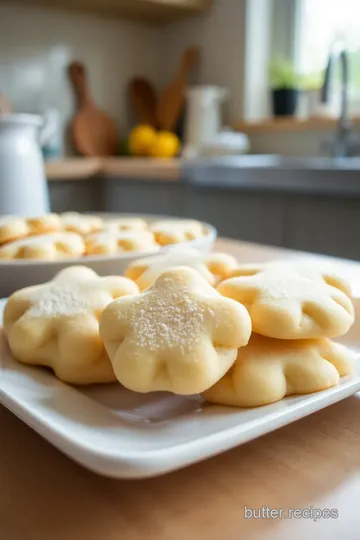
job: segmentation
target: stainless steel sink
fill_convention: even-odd
[[[183,180],[194,187],[208,187],[228,189],[257,189],[270,190],[319,192],[323,193],[360,194],[360,158],[294,157],[285,157],[277,155],[245,155],[247,156],[205,158],[189,161],[183,165],[182,174]]]
[[[294,169],[319,170],[347,169],[360,171],[360,158],[356,157],[346,158],[314,157],[289,157],[278,155],[251,155],[207,158],[197,159],[189,162],[188,167],[207,167],[211,166],[220,167],[224,167],[234,169],[252,169],[257,168],[261,169],[265,168],[293,170]]]

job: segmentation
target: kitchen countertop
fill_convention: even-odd
[[[202,158],[184,164],[181,172],[188,183],[197,188],[205,188],[240,191],[251,190],[260,193],[267,191],[329,195],[351,196],[360,194],[360,157],[342,158],[318,157],[290,157],[278,155],[255,155],[234,156],[211,158]]]
[[[360,191],[359,175],[360,171],[360,158],[325,158],[285,157],[274,155],[246,155],[188,160],[177,158],[171,159],[129,158],[125,157],[113,158],[67,158],[57,161],[46,162],[46,175],[49,181],[73,181],[95,179],[99,176],[119,180],[135,179],[140,181],[177,182],[184,179],[198,189],[206,187],[241,190],[295,192],[332,195],[359,195]]]
[[[49,181],[72,180],[82,180],[91,178],[101,174],[109,176],[126,176],[126,178],[134,178],[148,180],[154,179],[167,181],[175,181],[180,179],[180,171],[181,159],[171,159],[167,160],[161,159],[133,158],[120,157],[118,158],[80,158],[65,158],[60,160],[48,161],[46,164],[46,176]]]
[[[124,481],[103,478],[82,468],[60,453],[0,405],[0,540],[42,540],[57,539],[78,540],[99,539],[106,540],[155,538],[159,540],[180,539],[269,540],[317,540],[321,538],[331,540],[359,538],[360,518],[358,503],[360,496],[360,394],[341,402],[226,453],[179,471],[155,479]],[[301,508],[338,509],[339,519],[321,519],[316,523],[311,519],[244,519],[244,507],[251,508],[287,509]],[[285,251],[228,240],[218,240],[217,249],[254,260],[270,256],[283,257]],[[337,263],[349,276],[359,274],[360,264],[344,260]]]
[[[96,176],[102,169],[102,162],[100,158],[82,158],[66,158],[59,160],[50,160],[45,163],[45,171],[47,179],[51,181],[54,180],[84,180]]]

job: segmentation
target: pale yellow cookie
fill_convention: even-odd
[[[154,234],[156,241],[161,245],[168,245],[193,240],[204,235],[204,229],[203,224],[195,220],[187,220],[160,220],[150,224],[150,229]]]
[[[84,255],[85,246],[82,237],[74,233],[68,232],[53,233],[28,237],[0,246],[0,259],[38,259],[50,261],[67,258],[75,258]]]
[[[28,227],[28,234],[33,235],[55,232],[60,231],[62,227],[60,216],[54,213],[46,214],[45,215],[26,219]]]
[[[206,257],[207,266],[211,272],[216,278],[217,282],[226,279],[230,274],[237,266],[237,262],[235,258],[231,255],[226,253],[217,252],[213,252]]]
[[[96,216],[88,215],[75,212],[65,212],[60,215],[61,220],[63,229],[66,231],[74,232],[81,235],[86,235],[90,233],[99,231],[103,229],[104,222],[100,217]]]
[[[124,295],[136,294],[138,290],[134,282],[122,277],[99,277],[93,270],[80,266],[67,268],[61,272],[51,281],[44,284],[23,289],[13,294],[6,304],[4,315],[4,327],[12,354],[21,362],[26,364],[47,366],[52,368],[58,378],[72,384],[86,384],[108,382],[116,380],[113,371],[99,334],[99,319],[104,308],[114,299]]]
[[[132,263],[125,271],[125,275],[136,282],[142,292],[153,284],[160,275],[167,269],[177,266],[185,266],[193,268],[199,272],[211,285],[215,285],[218,275],[223,274],[228,274],[232,268],[237,265],[235,259],[229,255],[221,253],[204,254],[194,249],[174,249],[164,254],[137,260]]]
[[[24,237],[28,235],[28,228],[27,224],[23,218],[18,216],[10,215],[6,215],[4,216],[0,216],[0,245],[5,243],[19,239]]]
[[[12,241],[24,238],[30,235],[40,234],[58,231],[61,229],[61,222],[60,217],[56,214],[46,214],[41,216],[29,218],[18,216],[13,216],[9,215],[0,217],[0,245]]]
[[[90,234],[85,238],[86,250],[86,255],[112,255],[123,252],[142,252],[157,251],[159,248],[155,241],[152,233],[145,231],[108,231]]]
[[[133,231],[131,230],[140,231],[148,231],[148,225],[146,221],[142,218],[128,217],[129,218],[123,217],[125,218],[112,219],[105,222],[104,226],[104,230],[117,232],[120,231]]]
[[[346,333],[354,321],[354,311],[352,303],[348,295],[349,291],[347,284],[335,275],[326,274],[308,265],[299,264],[280,261],[256,265],[243,265],[231,273],[230,278],[224,281],[218,286],[218,290],[222,295],[236,300],[246,306],[252,319],[253,331],[265,336],[282,339],[301,339],[325,337],[336,337]]]
[[[326,338],[306,340],[297,340],[287,341],[268,338],[256,334],[252,334],[249,344],[239,350],[235,363],[222,379],[202,395],[207,401],[218,404],[242,407],[254,407],[269,404],[277,401],[288,395],[295,394],[306,394],[327,389],[337,385],[341,376],[349,375],[354,369],[354,354],[347,348]]]
[[[137,296],[119,299],[108,306],[101,317],[100,326],[100,333],[112,363],[116,377],[127,388],[140,392],[163,390],[185,395],[199,393],[208,388],[223,376],[233,363],[237,354],[237,349],[247,344],[251,331],[251,321],[246,309],[241,305],[218,294],[196,270],[185,267],[177,267],[163,273],[151,288]]]

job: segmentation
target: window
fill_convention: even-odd
[[[298,19],[298,29],[295,47],[296,64],[301,74],[309,76],[320,76],[324,69],[332,46],[338,42],[344,45],[350,56],[350,77],[352,98],[360,95],[360,0],[299,0]],[[335,84],[339,79],[339,71],[334,76]]]

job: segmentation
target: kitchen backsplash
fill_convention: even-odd
[[[166,47],[164,47],[164,60],[163,83],[173,75],[175,65],[184,48],[194,44],[200,47],[201,53],[199,68],[193,79],[196,83],[215,85],[227,88],[230,93],[230,98],[226,104],[223,116],[225,123],[229,124],[243,115],[244,67],[244,45],[246,0],[215,0],[212,9],[204,14],[165,27],[163,37]]]
[[[163,88],[174,77],[182,53],[188,45],[198,45],[201,50],[199,68],[192,74],[191,84],[214,84],[228,88],[230,92],[230,99],[224,112],[225,123],[242,116],[243,82],[241,75],[243,68],[243,31],[245,0],[222,0],[214,3],[213,9],[205,14],[163,27],[153,27],[124,20],[111,20],[81,13],[49,10],[0,2],[0,89],[14,105],[16,110],[39,112],[54,107],[60,111],[64,126],[73,110],[73,97],[68,84],[65,69],[70,59],[79,59],[88,66],[91,90],[99,106],[105,108],[119,123],[124,132],[129,127],[130,121],[126,97],[127,83],[132,76],[139,74],[150,78],[157,87]]]
[[[80,59],[88,67],[90,87],[97,104],[107,110],[117,120],[122,134],[126,134],[132,120],[127,98],[127,83],[135,75],[143,75],[149,78],[158,89],[163,88],[175,74],[181,54],[188,45],[198,45],[201,50],[199,68],[192,74],[191,83],[200,84],[215,84],[229,89],[230,97],[223,114],[225,124],[235,123],[243,116],[244,86],[244,66],[245,0],[217,0],[210,12],[164,27],[156,27],[119,19],[113,20],[87,14],[20,6],[13,2],[4,2],[0,0],[0,93],[4,93],[18,111],[41,113],[52,107],[60,111],[61,129],[63,133],[74,108],[73,95],[67,80],[66,67],[71,59]],[[325,137],[323,133],[303,133],[272,136],[260,134],[252,137],[252,151],[262,153],[278,153],[302,155],[317,155]],[[71,147],[67,143],[64,153],[72,153]]]
[[[124,133],[130,122],[126,96],[128,80],[133,76],[140,74],[149,77],[157,87],[161,79],[160,38],[157,28],[123,20],[109,20],[90,15],[19,6],[14,3],[0,3],[0,93],[4,93],[17,111],[41,113],[50,108],[56,108],[61,113],[61,120],[64,129],[74,108],[73,96],[67,80],[66,67],[71,59],[80,59],[88,67],[90,87],[98,105],[105,108],[115,118]]]

